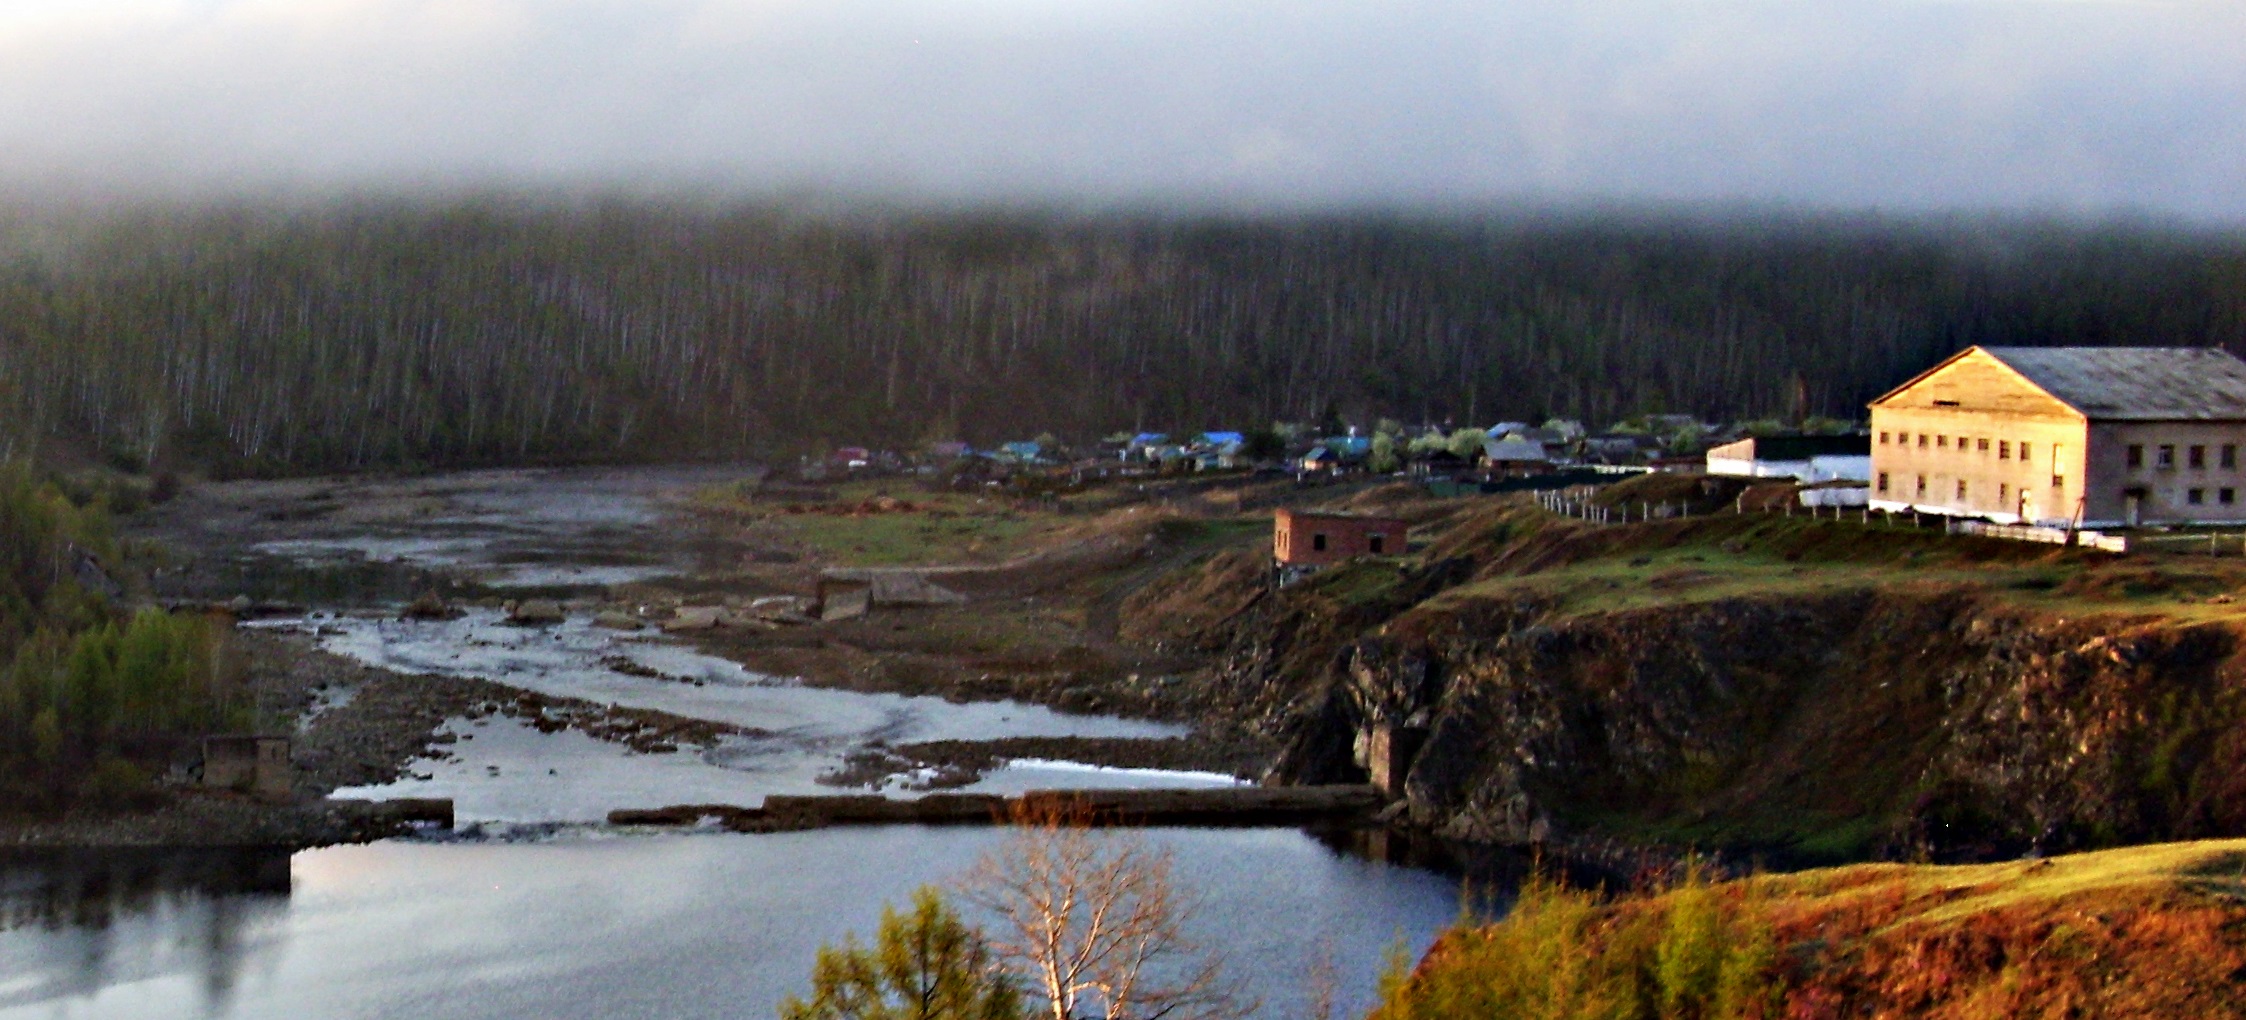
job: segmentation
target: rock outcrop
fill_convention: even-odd
[[[1244,555],[1150,587],[1124,626],[1143,641],[1215,656],[1206,715],[1247,725],[1282,745],[1271,780],[1307,784],[1376,782],[1415,826],[1477,844],[1599,843],[1731,850],[1785,863],[1887,857],[1986,859],[2134,842],[2246,835],[2246,621],[2033,603],[1966,576],[1807,585],[1719,598],[1661,588],[1659,575],[1613,598],[1562,599],[1538,584],[1515,584],[1490,568],[1492,560],[1558,557],[1549,543],[1515,542],[1472,563],[1356,564],[1288,588],[1270,588]],[[1221,620],[1168,611],[1172,603],[1229,606]],[[1627,540],[1617,529],[1585,539],[1608,547]],[[1645,562],[1625,551],[1616,568]]]

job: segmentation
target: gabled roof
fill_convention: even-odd
[[[1964,350],[1877,399],[1878,405],[1977,350],[1989,355],[2049,395],[2093,420],[2246,420],[2246,362],[2217,348],[2091,347],[1989,347]]]
[[[1550,458],[1544,444],[1521,438],[1518,434],[1508,436],[1503,439],[1486,441],[1484,445],[1484,456],[1486,460],[1497,462],[1548,462]]]
[[[2005,347],[1984,349],[2047,392],[2094,419],[2147,420],[2207,419],[2246,419],[2246,363],[2219,348],[2031,348]]]

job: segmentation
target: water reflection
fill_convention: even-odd
[[[15,851],[0,855],[0,1010],[42,1002],[90,999],[115,986],[167,979],[190,987],[208,1012],[227,1010],[244,969],[272,945],[270,936],[285,916],[292,883],[290,852],[271,849],[201,848]]]
[[[1003,834],[994,829],[895,827],[750,836],[711,834],[629,836],[584,829],[536,842],[385,843],[307,851],[292,858],[191,854],[118,863],[72,858],[10,864],[3,870],[14,927],[0,931],[0,1016],[169,1017],[771,1017],[782,996],[802,990],[818,946],[850,932],[871,933],[883,902],[900,902],[920,883],[954,878]],[[1307,973],[1329,949],[1344,992],[1341,1016],[1367,1006],[1383,953],[1399,941],[1417,952],[1458,910],[1456,883],[1430,873],[1338,854],[1297,830],[1168,830],[1146,834],[1175,853],[1180,873],[1205,895],[1196,938],[1226,947],[1273,1017],[1302,1015]]]

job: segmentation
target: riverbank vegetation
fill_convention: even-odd
[[[154,608],[128,613],[118,579],[120,554],[102,500],[75,501],[62,487],[19,465],[0,467],[0,813],[43,812],[75,804],[118,806],[145,797],[181,742],[202,734],[246,727],[251,712],[224,655],[224,628],[202,617],[176,616]]]
[[[1451,1020],[1468,1017],[1530,1016],[1560,1020],[1772,1020],[1795,1017],[1903,1017],[1954,1020],[2060,1017],[2242,1017],[2246,1006],[2237,984],[2246,964],[2246,840],[2160,845],[1982,866],[1871,865],[1717,882],[1696,871],[1671,888],[1613,899],[1543,881],[1528,884],[1503,919],[1461,922],[1415,966],[1392,973],[1369,1020]]]
[[[299,472],[422,465],[780,454],[850,442],[902,450],[930,440],[1097,436],[1124,427],[1253,429],[1277,420],[1540,421],[1553,414],[1603,423],[1654,410],[1736,419],[1811,414],[1856,418],[1864,400],[1964,344],[2246,345],[2246,239],[2148,226],[2087,227],[2025,221],[1654,217],[1172,219],[981,214],[820,217],[771,209],[482,198],[448,202],[13,214],[0,224],[0,446],[57,442],[122,465],[195,466],[223,472]]]

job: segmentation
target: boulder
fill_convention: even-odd
[[[756,599],[749,604],[744,614],[747,619],[775,624],[802,624],[814,622],[813,613],[816,609],[816,601],[799,596],[767,596]]]
[[[461,615],[461,610],[451,604],[435,591],[429,591],[407,604],[400,613],[400,618],[408,620],[446,620],[453,619]]]
[[[609,629],[629,631],[638,630],[643,627],[643,622],[638,618],[626,612],[611,610],[598,613],[592,621],[597,626]]]
[[[681,606],[674,611],[674,615],[661,626],[665,632],[697,631],[713,629],[719,626],[722,611],[721,607]]]
[[[562,623],[567,617],[559,602],[549,599],[529,599],[507,605],[507,622],[519,625],[544,625]]]

